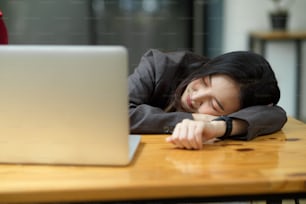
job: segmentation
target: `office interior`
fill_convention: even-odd
[[[271,25],[268,16],[274,5],[272,0],[145,0],[1,0],[0,5],[9,35],[9,44],[36,44],[75,45],[125,45],[129,52],[129,73],[133,72],[143,53],[152,48],[165,51],[188,50],[211,57],[227,52],[237,50],[248,50],[248,39],[250,31],[272,31]],[[301,86],[301,96],[296,96],[296,55],[294,42],[269,42],[267,46],[266,57],[271,64],[277,76],[281,90],[281,98],[279,104],[286,110],[287,114],[306,122],[306,60],[305,42],[302,43]],[[284,5],[288,6],[289,16],[287,31],[306,31],[306,18],[305,14],[306,0],[284,0]],[[295,111],[296,101],[299,97],[301,106],[298,116]]]

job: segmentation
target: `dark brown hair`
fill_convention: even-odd
[[[260,105],[277,104],[280,98],[280,91],[276,77],[269,63],[260,55],[246,51],[236,51],[224,54],[210,60],[206,63],[201,65],[192,73],[183,80],[178,86],[174,94],[173,104],[176,110],[182,110],[181,97],[188,84],[192,81],[196,79],[219,74],[223,74],[230,77],[240,85],[240,108],[243,108],[256,105]]]

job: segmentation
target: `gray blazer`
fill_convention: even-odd
[[[129,95],[129,104],[130,132],[133,134],[170,134],[176,124],[184,119],[193,119],[192,114],[184,112],[165,112],[164,110],[169,103],[179,80],[185,76],[189,70],[186,69],[192,69],[192,65],[208,59],[190,52],[180,52],[164,53],[157,50],[150,50],[143,55],[138,66],[128,79]],[[286,112],[280,106],[253,106],[238,111],[227,116],[236,119],[240,119],[245,121],[249,124],[247,134],[234,136],[233,139],[250,140],[257,136],[272,133],[278,131],[283,127],[287,120]]]

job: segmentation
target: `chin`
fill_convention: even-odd
[[[178,108],[179,111],[191,113],[191,111],[187,109],[182,105]]]

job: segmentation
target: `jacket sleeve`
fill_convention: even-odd
[[[165,113],[162,109],[155,107],[149,105],[143,104],[131,109],[130,110],[130,132],[133,134],[171,134],[176,124],[186,118],[192,119],[192,114],[183,112],[175,112]]]
[[[156,134],[171,133],[176,124],[186,118],[192,119],[192,114],[184,112],[166,112],[162,109],[166,107],[151,105],[154,98],[162,97],[165,92],[164,88],[160,87],[162,83],[166,80],[165,84],[171,84],[171,77],[169,74],[172,67],[178,66],[181,62],[185,55],[184,53],[165,54],[155,50],[150,50],[142,57],[140,62],[134,73],[130,75],[128,80],[129,92],[129,106],[130,132],[133,134],[140,134],[138,133],[147,134],[147,133]]]
[[[237,112],[227,115],[234,119],[238,119],[246,121],[248,123],[248,127],[247,134],[234,136],[231,138],[242,140],[250,140],[258,136],[263,135],[270,134],[280,130],[284,126],[287,121],[287,116],[285,111],[279,106],[254,106],[242,109]]]

